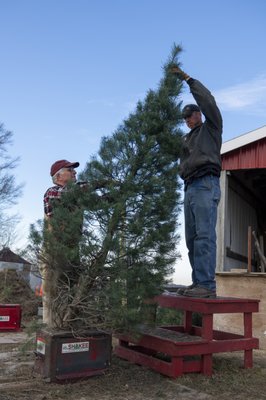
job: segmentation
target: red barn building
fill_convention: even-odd
[[[255,231],[262,252],[265,257],[266,245],[266,125],[256,130],[247,133],[224,143],[222,147],[221,199],[218,211],[217,230],[217,277],[218,295],[260,299],[260,313],[254,317],[254,335],[260,338],[261,347],[266,349],[266,276],[265,269],[254,243],[254,237],[248,232]],[[230,328],[234,332],[238,332],[243,324],[236,320],[234,316],[228,321],[221,315],[216,318],[217,327]]]

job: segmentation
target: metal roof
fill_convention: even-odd
[[[255,169],[261,168],[266,168],[266,137],[262,139],[231,151],[226,153],[222,155],[222,169],[225,170]]]
[[[221,153],[222,155],[231,151],[247,145],[251,143],[255,142],[261,139],[266,138],[266,125],[263,126],[255,130],[239,136],[231,140],[227,141],[222,144]]]
[[[222,146],[221,152],[222,158],[222,170],[229,170],[260,169],[266,168],[266,125],[258,129],[237,137],[229,141],[225,142]]]

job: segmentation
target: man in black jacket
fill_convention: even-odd
[[[215,271],[216,267],[216,232],[217,208],[220,198],[220,189],[219,180],[221,168],[221,159],[220,152],[222,141],[222,118],[214,98],[208,89],[197,80],[190,77],[178,67],[174,67],[172,71],[181,79],[186,81],[197,104],[187,104],[182,111],[182,115],[190,131],[184,138],[182,154],[180,161],[180,175],[184,182],[185,195],[184,200],[185,235],[189,258],[192,269],[192,285],[184,289],[180,289],[177,293],[186,296],[208,298],[216,297]],[[205,122],[201,119],[204,114]]]

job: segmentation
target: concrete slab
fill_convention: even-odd
[[[0,345],[3,344],[18,344],[27,341],[28,337],[27,333],[23,332],[0,332]]]

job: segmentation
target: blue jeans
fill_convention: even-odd
[[[211,175],[205,175],[205,176],[193,179],[185,189],[184,207],[185,225],[185,236],[189,259],[192,269],[192,283],[212,290],[216,289],[215,275],[216,263],[216,234],[217,208],[220,198],[220,192],[219,177]]]

